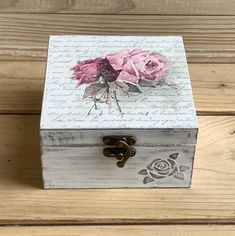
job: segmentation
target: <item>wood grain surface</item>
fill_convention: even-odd
[[[0,211],[0,225],[27,224],[100,224],[153,223],[206,223],[235,223],[234,213],[235,209],[235,176],[234,172],[235,166],[234,156],[235,150],[235,116],[209,116],[199,117],[199,132],[192,186],[190,189],[119,189],[57,190],[43,190],[42,187],[38,132],[39,126],[39,116],[19,115],[1,115],[0,120]]]
[[[19,227],[16,226],[12,227],[4,227],[0,228],[0,235],[9,236],[47,236],[60,236],[64,235],[71,236],[77,235],[75,236],[119,236],[154,236],[152,235],[161,236],[198,236],[200,233],[200,236],[234,236],[235,232],[235,226],[228,226],[206,225],[201,226],[181,225],[177,226],[177,225],[172,226],[150,225],[131,226],[126,226],[57,226]]]
[[[235,2],[232,0],[184,0],[167,0],[169,1],[161,0],[122,0],[68,0],[39,0],[8,0],[6,1],[1,1],[0,12],[34,13],[64,13],[87,14],[85,13],[94,14],[162,14],[170,14],[174,15],[178,14],[185,15],[235,15]]]
[[[38,114],[40,113],[45,71],[45,62],[15,61],[2,61],[0,64],[0,113],[4,114],[9,113],[31,113]],[[189,64],[189,68],[193,91],[197,112],[199,115],[212,114],[235,114],[235,82],[234,78],[235,64]]]
[[[95,15],[57,14],[16,14],[0,13],[0,27],[1,31],[0,38],[0,60],[46,60],[48,37],[51,34],[94,34],[105,35],[109,34],[114,35],[183,35],[187,56],[189,62],[235,62],[235,33],[234,29],[235,23],[235,16],[187,16],[181,15],[177,16],[161,15]]]

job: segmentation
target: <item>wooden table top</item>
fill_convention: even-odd
[[[170,1],[140,0],[118,1],[112,0],[82,1],[50,0],[12,0],[10,1],[0,1],[0,144],[0,235],[8,236],[19,235],[133,235],[172,235],[189,236],[201,234],[201,236],[235,235],[235,42],[235,1],[193,0]],[[71,34],[152,35],[183,35],[199,122],[199,134],[191,189],[133,189],[43,190],[39,148],[39,124],[48,37],[51,34]]]

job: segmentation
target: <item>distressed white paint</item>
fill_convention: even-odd
[[[136,145],[143,145],[157,146],[161,145],[165,146],[182,145],[190,145],[195,144],[197,136],[197,129],[154,129],[148,130],[126,129],[122,129],[116,130],[110,129],[108,130],[42,130],[41,133],[42,146],[52,146],[56,147],[67,146],[77,146],[90,145],[90,144],[99,146],[103,144],[101,137],[113,135],[117,135],[124,136],[128,134],[138,138]]]
[[[111,188],[134,187],[142,188],[149,187],[190,187],[197,132],[197,122],[183,44],[181,37],[162,37],[112,36],[51,36],[50,41],[40,129],[41,127],[41,142],[44,188]],[[75,65],[78,60],[90,59],[106,55],[125,48],[130,49],[139,48],[162,53],[167,59],[167,74],[162,85],[155,88],[141,88],[142,94],[119,95],[118,98],[124,114],[122,116],[115,106],[109,111],[107,104],[98,104],[98,109],[87,115],[89,110],[93,103],[88,99],[82,99],[85,87],[87,86],[83,85],[76,89],[76,83],[70,79],[72,74],[70,68]],[[117,168],[115,159],[104,157],[102,151],[104,146],[101,139],[107,135],[134,135],[137,139],[136,148],[137,154],[128,160],[124,168]],[[160,179],[155,180],[144,184],[143,179],[147,176],[138,174],[141,169],[145,169],[154,160],[158,159],[167,160],[172,153],[179,153],[174,165],[183,179],[170,174],[172,170]],[[188,167],[184,172],[180,171],[179,167],[183,168]],[[148,175],[156,173],[147,169]]]
[[[140,188],[149,187],[189,187],[191,180],[191,173],[195,146],[189,146],[185,147],[181,146],[177,147],[152,147],[138,146],[136,147],[137,154],[129,159],[123,168],[118,168],[116,165],[117,160],[113,158],[103,157],[103,146],[94,146],[92,147],[48,147],[43,150],[44,154],[42,155],[43,165],[43,175],[45,188],[113,188],[136,187]],[[157,179],[152,182],[144,184],[143,180],[146,176],[138,174],[139,171],[146,168],[153,160],[160,158],[165,160],[173,153],[180,153],[176,161],[178,167],[181,166],[186,166],[190,168],[184,173],[184,181],[173,176],[167,176],[161,179]]]

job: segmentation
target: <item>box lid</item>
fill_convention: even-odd
[[[192,94],[182,37],[176,36],[166,36],[162,37],[152,36],[88,36],[82,35],[72,36],[50,36],[49,43],[47,66],[40,129],[164,129],[175,128],[186,129],[197,128],[196,114]]]

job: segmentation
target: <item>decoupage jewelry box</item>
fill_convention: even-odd
[[[182,37],[176,36],[159,37],[153,36],[72,36],[51,36],[49,42],[48,57],[40,127],[41,143],[41,153],[44,188],[152,188],[175,187],[189,187],[191,183],[194,157],[198,128]]]

